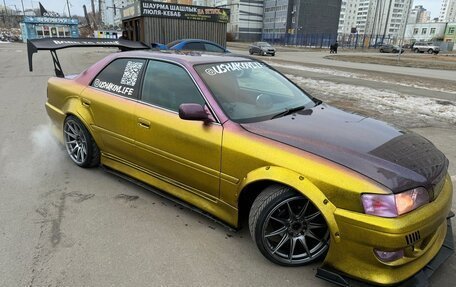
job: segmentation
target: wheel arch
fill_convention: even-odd
[[[102,149],[101,141],[95,132],[90,124],[90,122],[85,119],[87,113],[90,118],[91,121],[92,119],[92,115],[88,112],[82,113],[81,114],[77,108],[70,108],[70,107],[74,105],[70,104],[68,109],[65,110],[65,115],[64,119],[62,123],[62,130],[65,120],[70,116],[72,116],[78,119],[85,127],[93,139],[100,150]]]
[[[311,180],[305,176],[296,172],[282,167],[274,166],[266,166],[250,172],[242,181],[240,185],[238,201],[238,212],[239,214],[238,225],[245,219],[244,215],[248,214],[255,198],[268,186],[274,184],[278,184],[290,187],[308,198],[313,204],[319,208],[328,224],[332,237],[337,241],[339,232],[334,216],[336,208],[327,198],[321,190],[313,184]]]

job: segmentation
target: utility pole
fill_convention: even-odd
[[[97,30],[96,16],[95,9],[95,5],[94,0],[91,0],[92,11],[92,15],[94,30]]]
[[[23,15],[24,17],[25,15],[25,11],[24,7],[23,0],[21,0],[22,7]]]
[[[68,17],[71,18],[70,8],[69,3],[69,1],[68,0],[66,1],[67,3],[68,13]]]
[[[7,8],[5,0],[3,0],[4,6],[4,14],[7,15]]]
[[[102,0],[98,0],[98,7],[99,5],[98,10],[99,10],[98,13],[98,22],[101,27],[102,19]]]
[[[410,1],[408,5],[408,8],[406,12],[407,12],[405,19],[404,25],[403,26],[403,30],[402,37],[400,40],[399,50],[398,57],[398,61],[400,61],[401,54],[404,40],[405,36],[406,28],[408,22],[408,18],[410,14],[410,11],[413,5],[413,1],[411,0]]]

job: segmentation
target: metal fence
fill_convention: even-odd
[[[262,34],[261,39],[275,45],[321,48],[328,48],[338,40],[339,47],[348,48],[376,48],[383,44],[398,44],[399,41],[397,37],[392,37],[378,34],[378,35],[340,34],[287,34],[282,33],[278,34]]]
[[[397,37],[393,37],[381,34],[375,34],[377,35],[371,34],[339,34],[338,37],[339,46],[347,48],[376,48],[384,44],[399,44],[399,40]]]
[[[283,34],[285,33],[277,34],[268,34],[264,33],[262,36],[262,41],[266,41],[272,44],[276,45],[308,47],[317,48],[328,48],[337,41],[337,34]]]

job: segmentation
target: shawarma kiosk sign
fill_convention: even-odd
[[[187,20],[206,21],[210,22],[227,23],[229,22],[230,11],[229,9],[199,6],[194,6],[159,2],[141,1],[126,7],[122,10],[122,19],[126,19],[140,16],[151,17],[156,17],[171,18]]]

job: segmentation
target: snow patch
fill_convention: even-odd
[[[407,95],[387,90],[379,90],[366,87],[344,84],[335,83],[323,80],[317,80],[295,76],[288,74],[286,76],[295,82],[307,88],[317,90],[328,96],[337,95],[349,99],[359,100],[364,106],[372,108],[376,110],[385,110],[385,107],[393,108],[395,113],[413,113],[417,115],[430,117],[446,121],[447,122],[456,124],[456,102],[452,101],[444,101],[416,96]]]
[[[394,81],[389,81],[378,78],[373,77],[365,74],[357,73],[345,72],[332,69],[322,68],[317,68],[307,67],[302,65],[282,64],[271,62],[265,62],[274,67],[293,69],[296,70],[310,72],[329,75],[341,77],[368,80],[388,84],[392,84],[420,89],[426,89],[424,90],[443,92],[447,93],[456,94],[456,90],[449,90],[445,88],[439,88],[429,87],[411,83],[398,82]]]

